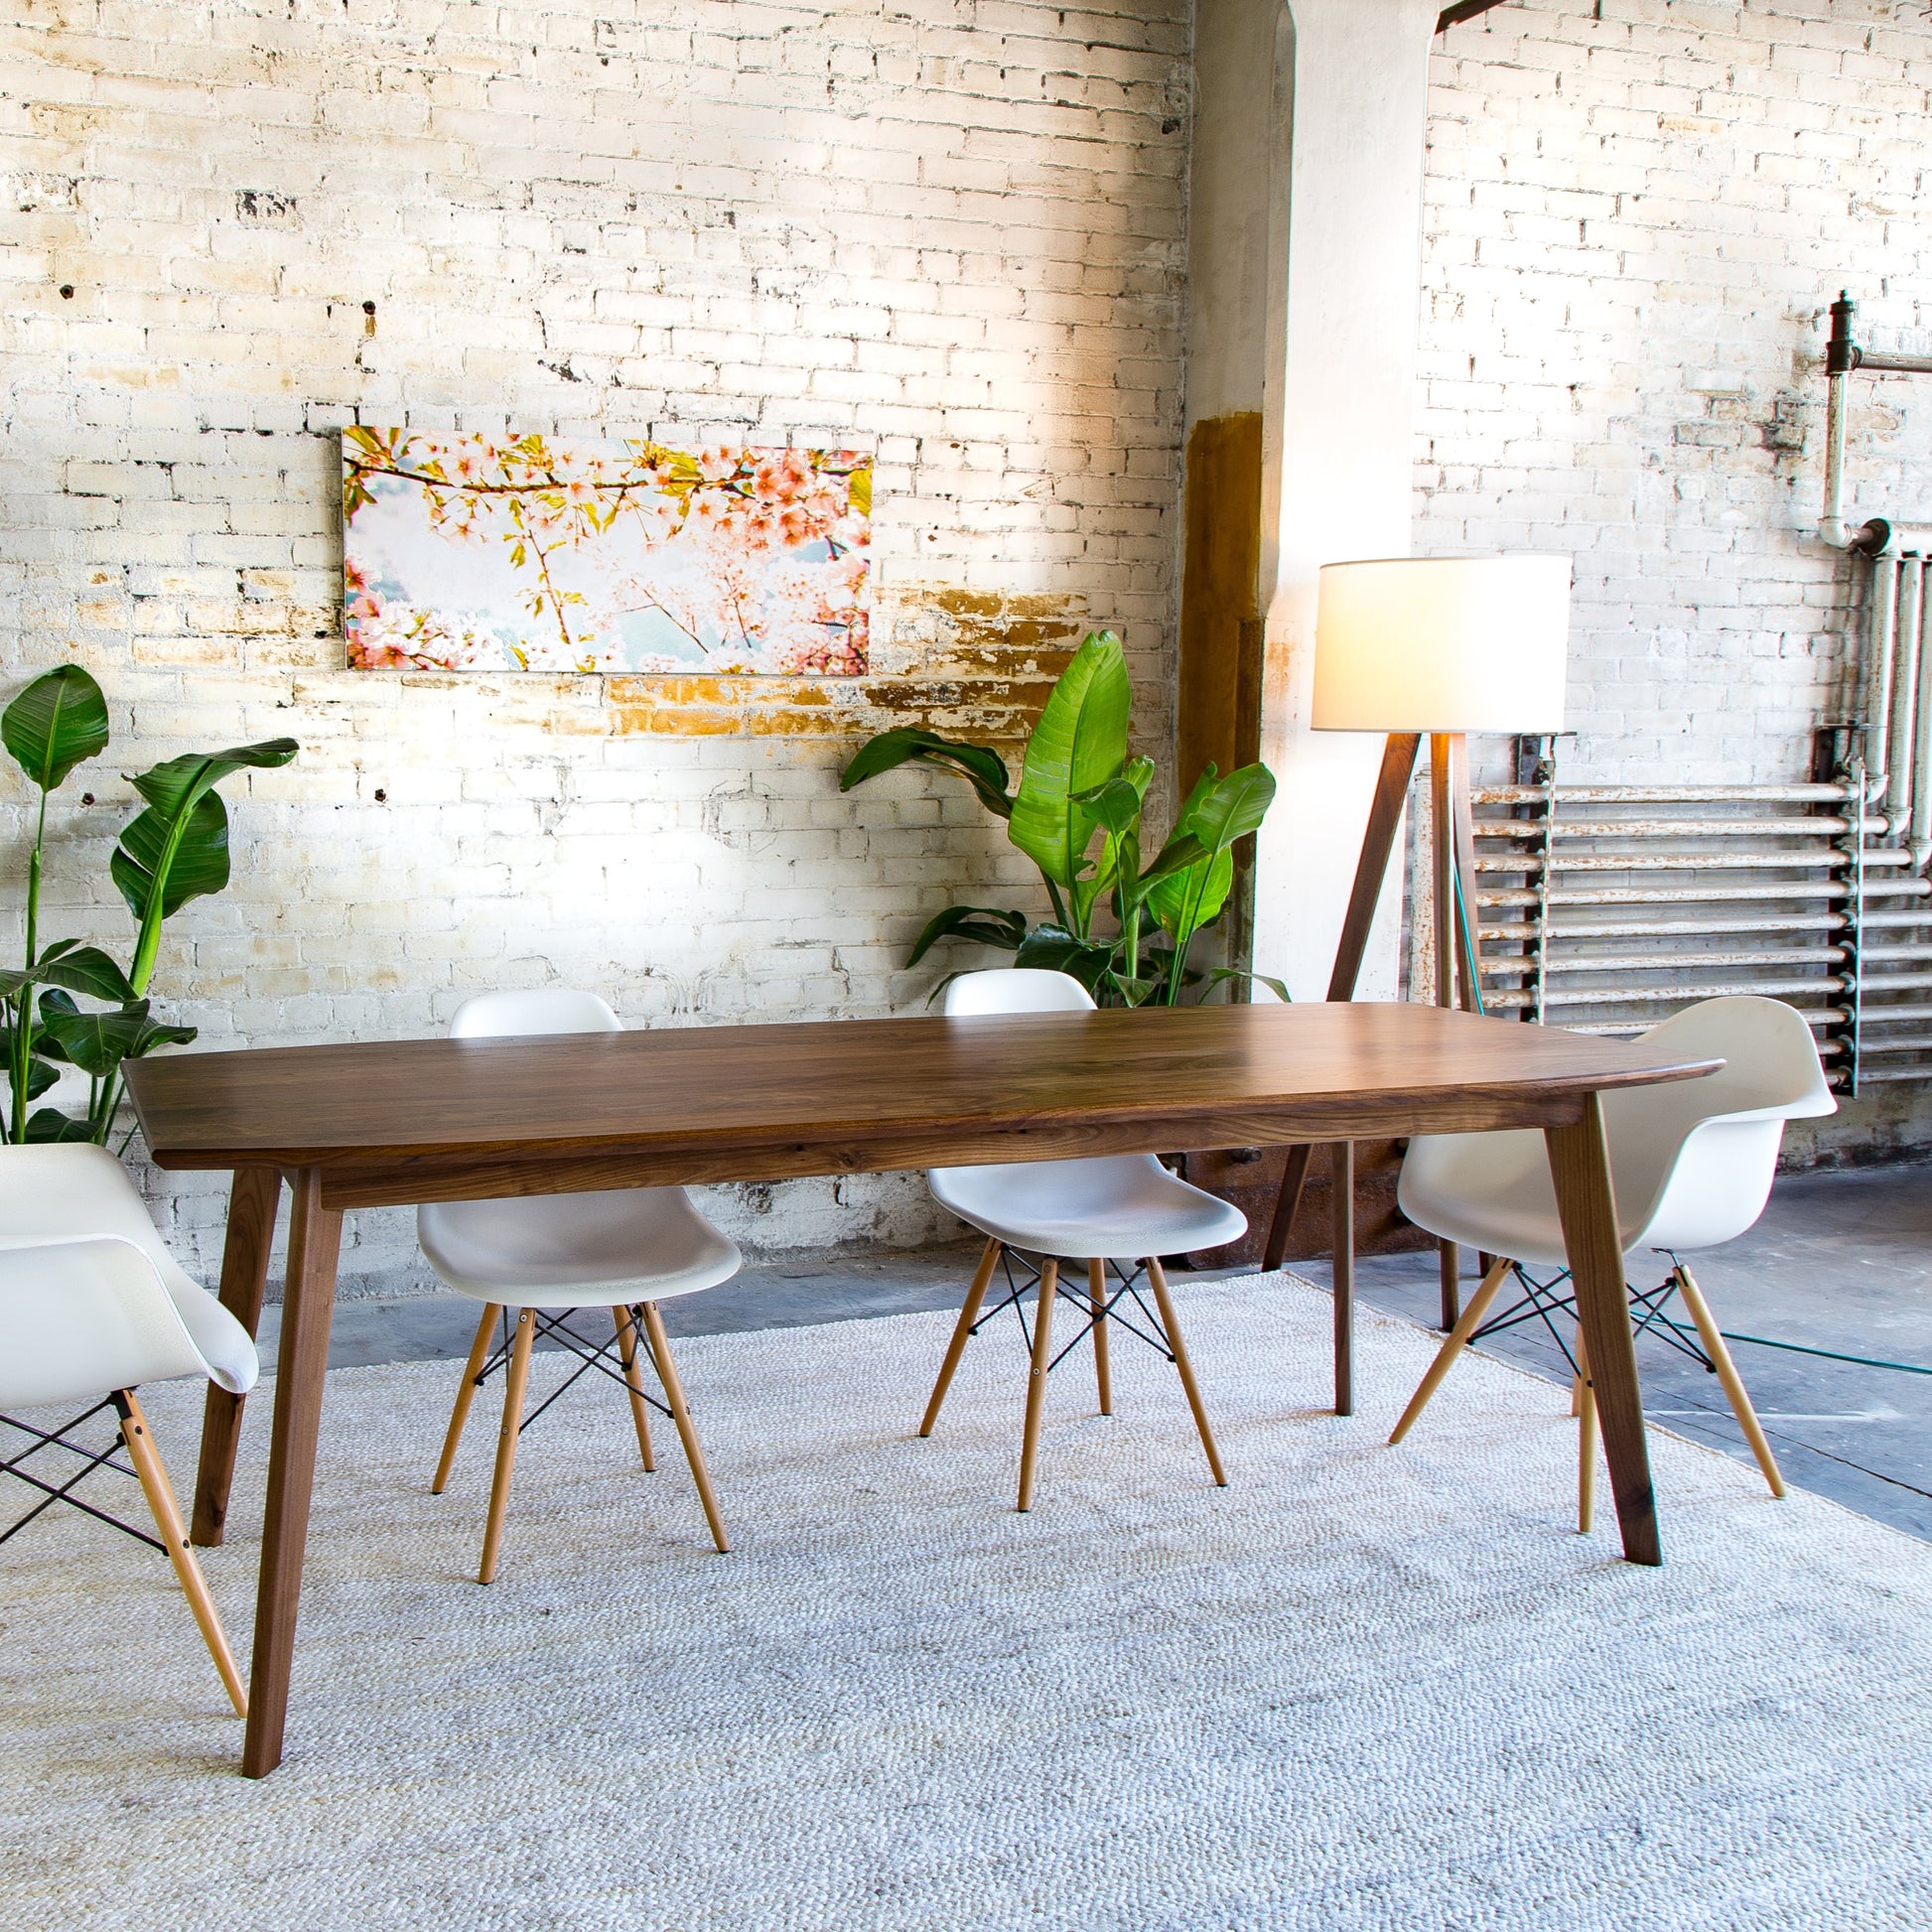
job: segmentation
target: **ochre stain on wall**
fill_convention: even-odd
[[[675,736],[852,737],[904,725],[1002,743],[1023,741],[1087,626],[1084,600],[1060,595],[1005,595],[945,587],[905,589],[878,602],[874,675],[863,679],[824,680],[738,676],[617,676],[601,680],[603,728],[615,734],[651,733]]]
[[[1257,412],[1243,412],[1197,421],[1188,437],[1185,471],[1185,526],[1177,686],[1176,764],[1179,781],[1186,786],[1211,759],[1223,773],[1259,756],[1261,637],[1257,592],[1259,568],[1262,478],[1262,416]]]

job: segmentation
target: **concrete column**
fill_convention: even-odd
[[[1213,700],[1212,629],[1199,613],[1241,563],[1194,540],[1218,521],[1203,498],[1213,493],[1238,517],[1247,506],[1228,479],[1238,472],[1243,420],[1259,416],[1258,537],[1253,554],[1255,606],[1266,627],[1258,741],[1282,787],[1260,845],[1253,948],[1256,967],[1286,978],[1299,1000],[1324,993],[1380,751],[1379,739],[1313,734],[1309,726],[1316,573],[1322,562],[1409,553],[1428,58],[1440,0],[1201,0],[1196,31],[1196,127],[1190,200],[1187,525],[1179,708],[1185,763],[1190,688],[1198,711]],[[1399,881],[1392,880],[1359,994],[1394,997]]]

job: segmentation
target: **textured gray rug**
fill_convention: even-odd
[[[948,1322],[929,1315],[684,1341],[680,1353],[738,1553],[714,1556],[668,1429],[659,1475],[638,1472],[621,1396],[580,1384],[525,1441],[500,1582],[473,1585],[493,1432],[481,1408],[449,1494],[426,1493],[455,1372],[449,1364],[349,1370],[332,1376],[286,1766],[260,1785],[234,1774],[239,1731],[159,1558],[75,1518],[43,1521],[0,1552],[0,1918],[15,1928],[641,1928],[650,1932],[1256,1928],[1852,1928],[1932,1926],[1932,1550],[1803,1494],[1775,1504],[1749,1469],[1669,1437],[1654,1438],[1669,1565],[1642,1573],[1571,1529],[1574,1440],[1561,1391],[1489,1361],[1465,1364],[1402,1449],[1381,1440],[1431,1353],[1429,1337],[1392,1319],[1364,1318],[1357,1419],[1324,1414],[1327,1298],[1289,1278],[1178,1288],[1233,1486],[1210,1487],[1171,1369],[1142,1347],[1116,1344],[1119,1418],[1097,1420],[1083,1354],[1055,1375],[1035,1513],[1011,1511],[1025,1362],[1006,1335],[974,1343],[934,1440],[909,1440]],[[232,1540],[207,1566],[238,1646],[246,1644],[268,1403],[252,1403]],[[151,1392],[150,1415],[185,1488],[200,1398],[189,1386]]]

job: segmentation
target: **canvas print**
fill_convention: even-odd
[[[343,431],[345,625],[349,668],[862,676],[868,669],[868,586],[872,458],[853,451],[724,446],[689,452],[653,442],[565,443],[536,434],[494,439],[356,427]]]

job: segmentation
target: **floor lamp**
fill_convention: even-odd
[[[1562,729],[1572,564],[1569,556],[1388,560],[1325,565],[1319,573],[1312,728],[1388,734],[1326,999],[1352,999],[1422,741],[1429,738],[1437,1003],[1480,1011],[1475,868],[1465,747],[1467,733],[1555,734]],[[1350,1413],[1344,1340],[1352,1291],[1352,1153],[1335,1150],[1337,1411]],[[1281,1266],[1313,1150],[1292,1149],[1264,1254],[1269,1270]],[[1457,1255],[1448,1243],[1443,1250],[1443,1318],[1446,1328],[1457,1318]]]

